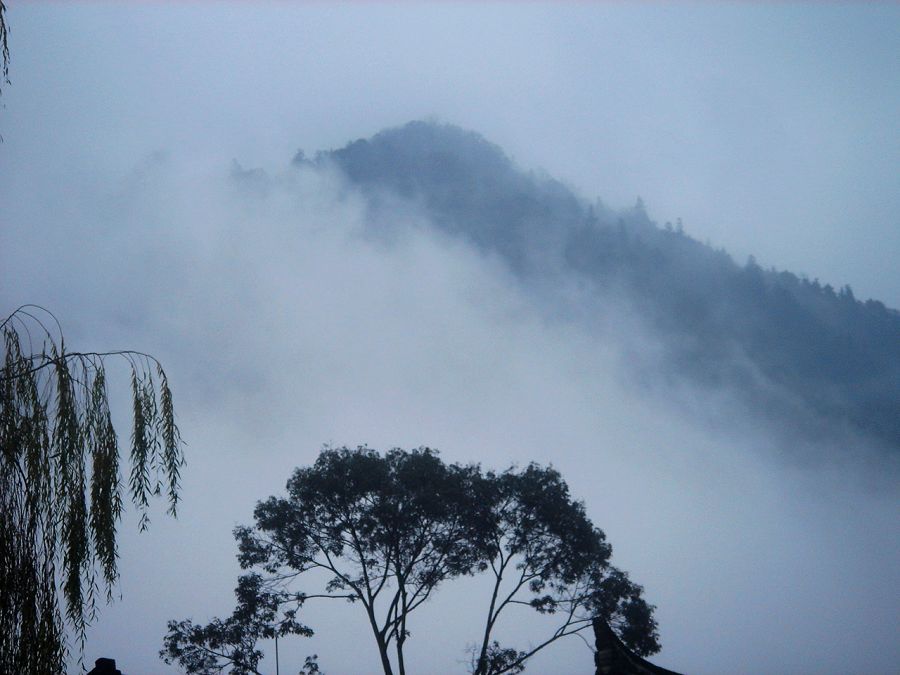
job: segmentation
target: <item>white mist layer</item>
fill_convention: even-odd
[[[896,634],[899,540],[897,498],[891,489],[868,491],[856,480],[822,468],[792,466],[766,458],[772,435],[764,427],[748,434],[752,420],[734,419],[740,434],[712,431],[660,397],[637,394],[623,368],[622,349],[652,349],[656,337],[634,333],[639,323],[610,301],[608,323],[626,326],[599,338],[578,326],[548,319],[506,273],[501,263],[436,234],[410,213],[397,213],[398,226],[389,240],[366,233],[360,199],[334,176],[293,170],[269,184],[236,183],[223,167],[154,156],[109,191],[87,175],[76,189],[59,186],[38,202],[17,202],[0,237],[4,306],[36,301],[57,313],[72,348],[132,348],[156,354],[170,373],[181,430],[188,443],[181,514],[176,522],[157,514],[148,534],[137,535],[131,518],[121,529],[122,600],[105,609],[89,635],[85,660],[110,655],[129,674],[167,671],[157,656],[168,619],[206,619],[231,611],[237,567],[231,528],[250,521],[255,501],[281,492],[293,467],[313,462],[321,445],[437,446],[447,461],[480,462],[492,469],[535,461],[556,466],[614,546],[613,562],[630,573],[656,605],[664,649],[653,661],[689,673],[873,673],[893,671],[900,659]],[[413,618],[408,660],[411,672],[465,672],[466,645],[477,640],[487,599],[476,579],[446,585]],[[318,634],[281,642],[281,669],[293,673],[312,652],[329,674],[375,672],[376,655],[358,606],[309,604],[301,616]],[[552,646],[533,661],[528,672],[591,673],[591,654],[578,639]],[[499,637],[521,647],[540,638],[539,625],[522,610],[508,617]],[[737,408],[697,392],[697,406],[728,416]],[[127,410],[120,410],[120,432],[127,437]]]

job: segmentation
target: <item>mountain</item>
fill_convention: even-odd
[[[728,254],[697,241],[684,232],[681,224],[660,226],[651,220],[640,200],[633,208],[615,212],[599,202],[591,204],[554,178],[519,169],[500,148],[475,133],[452,126],[425,122],[414,122],[318,155],[311,163],[299,154],[294,162],[335,166],[368,196],[372,223],[383,223],[396,200],[417,204],[437,227],[505,260],[521,281],[569,279],[597,293],[621,293],[664,338],[663,375],[737,392],[749,408],[779,423],[786,433],[808,438],[834,436],[837,431],[859,433],[894,455],[900,448],[900,313],[875,300],[858,301],[848,286],[838,289],[783,271],[762,268],[752,259],[738,266]]]

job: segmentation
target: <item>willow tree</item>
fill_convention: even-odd
[[[70,633],[83,649],[86,628],[97,615],[101,598],[109,600],[118,577],[116,532],[122,513],[124,484],[139,512],[141,529],[147,528],[150,498],[165,493],[170,515],[175,515],[178,499],[180,468],[183,464],[182,445],[175,421],[172,396],[164,370],[154,357],[135,351],[95,352],[68,351],[58,322],[49,311],[25,304],[0,322],[4,351],[0,374],[0,619],[0,673],[63,673],[68,653],[66,634]],[[118,437],[110,412],[106,360],[121,359],[130,371],[132,423],[129,477],[124,481],[120,474]]]

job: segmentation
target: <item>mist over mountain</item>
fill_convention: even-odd
[[[653,363],[635,363],[642,376],[658,383],[684,378],[712,390],[732,392],[753,413],[769,420],[790,441],[849,446],[859,434],[893,456],[900,447],[900,313],[876,300],[858,301],[848,285],[838,288],[785,271],[762,268],[753,257],[740,266],[725,251],[697,241],[686,233],[680,221],[661,226],[651,219],[640,197],[632,208],[614,211],[599,200],[591,203],[554,178],[520,169],[501,149],[474,132],[433,122],[412,122],[308,159],[299,152],[294,164],[337,167],[366,195],[370,228],[387,231],[401,203],[418,209],[441,231],[466,240],[485,253],[501,258],[522,282],[541,289],[544,297],[564,305],[564,288],[581,288],[579,314],[598,317],[610,297],[624,298],[642,320],[661,334],[662,355]],[[246,172],[243,178],[258,181],[260,177]]]
[[[472,203],[518,194],[531,201],[505,240],[496,231],[480,245],[461,229],[469,222],[431,209],[420,192],[352,181],[327,154],[296,168],[227,170],[227,158],[153,153],[126,172],[86,186],[77,177],[47,185],[40,200],[6,187],[10,215],[1,246],[8,302],[25,297],[64,310],[72,345],[140,345],[170,368],[190,452],[179,521],[156,518],[149,533],[138,534],[136,516],[122,526],[123,601],[105,608],[85,653],[120,657],[132,672],[164,672],[157,655],[167,620],[176,617],[208,618],[231,611],[234,577],[239,573],[231,530],[251,517],[256,499],[278,492],[295,466],[312,464],[322,443],[437,446],[449,460],[501,467],[534,461],[557,467],[615,546],[614,560],[644,586],[658,613],[664,649],[657,662],[682,673],[888,673],[900,659],[895,629],[897,565],[896,473],[886,473],[887,455],[870,455],[879,470],[855,470],[861,463],[833,461],[833,443],[777,443],[771,425],[733,404],[728,391],[755,392],[773,405],[799,397],[755,373],[749,385],[714,369],[746,365],[748,358],[726,352],[708,364],[712,377],[686,376],[677,355],[691,332],[661,328],[652,295],[630,289],[621,270],[597,280],[573,267],[572,233],[583,229],[591,207],[545,176],[496,169],[479,180],[505,176],[511,189],[459,190]],[[481,625],[480,588],[474,580],[424,606],[410,657],[426,672],[458,672],[473,626]],[[308,608],[315,637],[280,644],[282,667],[315,652],[328,672],[369,672],[377,656],[365,647],[369,627],[340,604]],[[534,662],[533,672],[583,673],[592,655],[578,639]],[[505,640],[524,645],[539,635],[543,625],[517,619],[504,626]],[[639,210],[627,209],[621,220],[642,239],[676,237],[650,227]],[[819,466],[777,459],[797,446],[818,449]],[[570,216],[567,226],[543,227],[536,203]],[[594,205],[594,217],[618,228],[619,215]],[[447,190],[445,213],[461,202]],[[274,670],[271,641],[265,673]],[[784,413],[787,429],[801,416]],[[500,217],[480,216],[486,229]],[[723,420],[711,430],[707,417]]]
[[[900,196],[896,176],[900,159],[897,3],[164,3],[6,2],[11,66],[0,100],[0,295],[8,311],[33,302],[54,312],[73,351],[136,349],[160,359],[169,377],[187,458],[177,521],[154,509],[149,532],[128,509],[118,531],[121,583],[86,637],[85,666],[107,655],[126,673],[178,673],[157,657],[169,619],[229,617],[239,567],[232,530],[251,521],[258,500],[281,493],[294,468],[313,465],[322,447],[437,447],[445,461],[501,470],[534,462],[557,469],[613,546],[612,564],[628,572],[656,607],[663,650],[651,660],[677,672],[705,675],[897,674],[900,553],[898,416]],[[468,646],[482,634],[489,593],[476,577],[442,588],[410,628],[408,672],[465,673]],[[370,673],[379,660],[364,613],[339,601],[311,599],[297,618],[316,635],[278,642],[280,672],[297,672],[312,653],[327,673]],[[581,675],[592,670],[589,646],[576,638],[539,654],[526,672]],[[110,407],[125,463],[132,410],[128,364],[108,373]],[[498,628],[502,645],[532,645],[556,619],[525,609]],[[263,672],[276,672],[276,645],[266,639]]]

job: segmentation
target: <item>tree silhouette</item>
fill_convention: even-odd
[[[497,675],[520,672],[528,658],[558,640],[590,628],[593,618],[599,617],[617,628],[623,641],[641,656],[654,653],[660,649],[652,607],[642,600],[642,588],[631,582],[625,573],[610,565],[611,547],[605,540],[605,534],[590,522],[581,503],[572,500],[565,482],[556,470],[532,464],[521,471],[510,470],[498,475],[489,475],[493,530],[486,556],[494,580],[480,649],[474,654],[472,671],[477,675]],[[523,650],[502,646],[492,637],[503,611],[513,606],[528,606],[540,613],[559,616],[556,628],[545,639]]]
[[[105,360],[114,357],[123,359],[131,369],[132,402],[131,469],[128,483],[131,499],[140,511],[140,528],[148,526],[149,497],[165,492],[173,517],[178,503],[179,471],[183,463],[180,435],[175,422],[172,396],[163,367],[151,356],[133,351],[97,352],[67,352],[61,329],[53,314],[35,305],[24,305],[0,322],[4,351],[0,374],[0,595],[0,673],[63,673],[67,654],[64,625],[67,621],[83,649],[86,628],[98,612],[98,595],[110,599],[118,576],[116,530],[123,508],[117,435],[110,412]]]
[[[522,672],[529,657],[557,640],[590,628],[594,615],[612,623],[625,643],[643,655],[659,650],[653,608],[641,598],[642,589],[608,563],[611,548],[586,517],[583,506],[570,498],[567,486],[556,471],[533,465],[496,474],[472,465],[444,464],[433,449],[392,450],[382,455],[369,448],[323,450],[313,467],[297,469],[287,484],[288,497],[270,497],[255,508],[255,526],[236,528],[241,567],[253,570],[242,577],[238,588],[254,589],[269,614],[261,629],[251,620],[217,620],[204,627],[171,620],[161,656],[168,662],[178,661],[189,673],[209,673],[231,667],[231,673],[249,673],[222,648],[224,636],[251,639],[241,644],[242,654],[252,653],[258,663],[255,643],[261,637],[291,633],[309,635],[309,629],[296,621],[297,612],[310,600],[328,598],[359,604],[367,617],[385,675],[406,673],[404,653],[411,617],[442,582],[463,575],[492,571],[496,580],[484,632],[471,669],[479,675]],[[562,617],[557,629],[536,645],[523,650],[502,646],[492,637],[502,610],[516,604]],[[309,593],[297,584],[319,581],[325,587]]]
[[[261,638],[276,638],[291,634],[311,636],[312,630],[294,620],[295,612],[289,611],[279,620],[278,612],[285,599],[282,594],[265,589],[264,579],[258,574],[248,574],[240,577],[235,593],[238,603],[231,617],[225,620],[214,620],[205,626],[195,625],[191,620],[169,621],[168,630],[160,656],[168,663],[179,662],[187,672],[199,675],[216,675],[229,667],[232,675],[261,675],[258,666],[263,654],[256,646]],[[307,657],[305,671],[318,672],[315,657]]]
[[[392,675],[391,650],[396,654],[397,673],[405,673],[404,651],[409,617],[444,579],[472,571],[478,560],[479,515],[483,513],[476,486],[477,474],[474,468],[444,464],[432,450],[390,451],[383,457],[368,448],[353,449],[324,450],[312,468],[298,469],[288,483],[288,498],[266,499],[255,508],[256,528],[238,528],[235,533],[240,547],[239,561],[244,568],[259,566],[267,573],[271,589],[300,606],[310,598],[335,598],[361,603],[375,639],[384,673]],[[323,594],[290,593],[287,583],[300,574],[318,569],[330,576]]]

